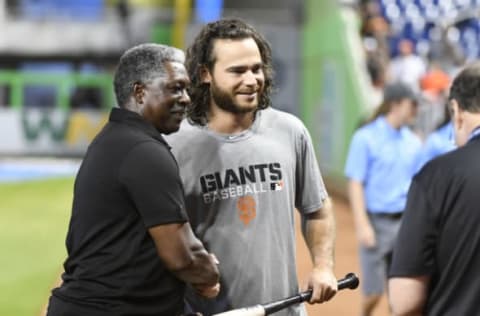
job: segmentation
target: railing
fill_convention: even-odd
[[[7,105],[12,108],[19,109],[26,105],[24,103],[25,91],[25,87],[29,86],[38,86],[42,87],[49,86],[55,88],[56,94],[54,107],[66,110],[71,108],[71,104],[70,100],[73,90],[78,87],[90,87],[98,89],[101,93],[102,97],[102,103],[99,109],[108,109],[114,106],[114,98],[112,80],[112,76],[108,74],[80,74],[76,73],[68,74],[55,74],[35,73],[8,71],[0,71],[0,86],[5,86],[9,88],[7,98],[9,101]]]

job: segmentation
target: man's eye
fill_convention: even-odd
[[[176,86],[172,86],[171,89],[171,91],[176,93],[181,92],[184,88],[183,86],[177,85]]]
[[[231,72],[236,74],[240,74],[244,73],[244,70],[242,69],[232,69]]]
[[[262,71],[262,67],[258,66],[259,67],[254,67],[252,70],[253,73],[257,74],[261,72]]]

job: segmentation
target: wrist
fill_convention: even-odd
[[[313,269],[314,270],[328,270],[333,271],[334,267],[334,263],[332,259],[328,259],[322,258],[320,259],[318,259],[314,260]]]

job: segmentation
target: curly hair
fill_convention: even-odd
[[[474,113],[480,113],[480,62],[476,62],[469,65],[462,70],[456,77],[451,85],[449,99],[455,99],[457,102],[459,107],[469,112]]]
[[[118,107],[124,107],[133,91],[133,85],[136,83],[145,83],[157,77],[166,75],[165,62],[175,62],[184,63],[184,52],[174,47],[158,44],[148,43],[138,45],[127,50],[121,57],[114,76],[114,89],[117,101]]]
[[[207,114],[210,103],[210,95],[209,84],[203,83],[201,75],[204,66],[210,71],[212,71],[216,61],[213,51],[214,47],[214,43],[216,39],[243,39],[252,38],[256,43],[259,49],[262,60],[262,66],[265,79],[263,92],[259,100],[258,109],[265,109],[271,105],[271,94],[273,87],[273,68],[271,48],[269,44],[260,33],[251,26],[240,19],[232,18],[228,19],[223,19],[206,24],[202,29],[186,52],[186,68],[189,74],[191,82],[189,92],[192,102],[188,110],[188,118],[193,124],[207,125]]]

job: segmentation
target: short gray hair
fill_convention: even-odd
[[[117,101],[119,107],[124,107],[133,91],[133,87],[135,83],[145,83],[157,77],[165,75],[165,62],[177,62],[184,63],[185,56],[182,50],[169,46],[152,43],[145,43],[128,49],[121,57],[114,75],[114,89]]]

